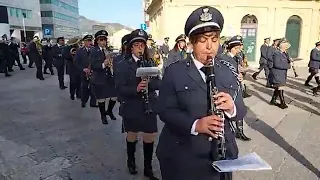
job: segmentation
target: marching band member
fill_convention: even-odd
[[[81,107],[85,107],[87,102],[90,96],[90,107],[97,107],[96,102],[96,100],[93,93],[92,93],[90,81],[91,75],[91,71],[89,63],[89,56],[92,44],[93,36],[91,35],[87,35],[82,38],[83,46],[83,47],[77,50],[75,57],[75,64],[81,73]]]
[[[42,47],[42,54],[43,58],[45,61],[45,65],[44,67],[43,74],[50,74],[47,71],[48,68],[52,76],[53,74],[54,76],[53,66],[52,68],[53,58],[52,45],[48,39],[47,41],[43,41],[45,42]]]
[[[67,66],[67,71],[69,75],[69,82],[70,90],[69,88],[70,95],[70,99],[73,100],[75,99],[75,94],[76,96],[76,98],[79,99],[81,98],[81,71],[76,67],[75,62],[75,58],[76,52],[79,48],[79,42],[82,40],[78,37],[74,37],[69,40],[66,45],[67,45],[63,50],[62,55],[65,60],[66,60]]]
[[[12,70],[13,66],[15,63],[16,62],[20,69],[21,70],[25,70],[25,69],[22,65],[20,61],[19,50],[18,50],[20,46],[18,42],[16,41],[14,37],[11,37],[11,41],[9,43],[9,47],[11,54],[11,61],[9,69],[10,70],[14,71]]]
[[[186,35],[182,34],[178,36],[175,41],[176,43],[173,49],[171,50],[170,51],[168,57],[167,66],[168,66],[172,63],[176,61],[177,59],[182,60],[186,58],[187,57],[186,50]]]
[[[97,100],[102,122],[104,124],[108,124],[107,118],[107,114],[112,120],[116,120],[112,112],[113,108],[116,103],[115,96],[116,98],[116,93],[113,74],[112,63],[112,59],[108,55],[107,49],[107,44],[108,32],[104,30],[99,30],[95,35],[95,42],[97,46],[91,49],[89,56],[89,62],[91,66],[92,74],[91,78],[91,82],[93,86],[93,90],[96,100]],[[106,99],[110,98],[107,111],[106,110]]]
[[[287,70],[290,69],[290,58],[286,52],[287,50],[290,46],[289,42],[284,38],[283,38],[279,40],[278,48],[279,49],[274,52],[273,59],[273,65],[271,70],[272,74],[272,78],[271,80],[275,87],[274,91],[270,104],[278,106],[282,109],[284,109],[288,108],[288,107],[285,102],[284,93],[284,89],[287,79]],[[278,104],[276,100],[277,100],[278,96],[280,99],[280,104]]]
[[[42,46],[40,40],[38,36],[35,36],[33,40],[29,45],[29,59],[35,63],[37,69],[36,78],[38,78],[40,80],[44,80],[42,68],[42,61],[43,63],[42,56]]]
[[[169,40],[169,37],[165,37],[167,38],[164,38],[164,42],[162,46],[160,47],[160,51],[162,56],[163,62],[163,67],[166,67],[167,65],[168,57],[170,49],[168,44]],[[162,72],[164,72],[163,69]]]
[[[117,70],[117,65],[123,60],[125,56],[128,51],[127,48],[128,50],[128,43],[130,42],[128,42],[130,35],[131,34],[126,34],[128,35],[123,36],[121,40],[121,45],[122,43],[121,49],[119,53],[119,55],[115,56],[113,59],[113,67],[115,76],[116,76]]]
[[[244,54],[242,54],[242,52],[243,40],[241,36],[232,36],[226,43],[226,53],[224,53],[221,57],[222,59],[227,60],[232,63],[240,77],[239,80],[239,86],[241,87],[242,91],[243,98],[249,97],[252,96],[247,93],[247,89],[243,81],[244,81],[243,77],[244,75],[241,70],[242,68]],[[237,138],[244,141],[250,141],[251,139],[244,134],[243,125],[243,119],[237,119],[235,123],[236,125],[236,138]]]
[[[64,37],[58,37],[57,39],[57,43],[52,47],[52,51],[54,60],[54,64],[57,70],[59,84],[59,88],[62,90],[66,89],[67,88],[64,84],[64,80],[65,64],[65,60],[62,55],[62,53],[65,43]]]
[[[261,45],[260,50],[261,54],[259,64],[260,64],[259,69],[260,70],[254,73],[253,72],[252,78],[256,80],[257,80],[257,77],[262,70],[264,70],[266,79],[267,81],[266,87],[271,87],[269,77],[268,79],[270,70],[268,66],[268,61],[267,52],[269,48],[270,38],[270,37],[264,39],[264,43],[265,44]]]
[[[7,37],[5,33],[2,37],[2,39],[0,41],[0,72],[5,74],[5,77],[10,77],[11,75],[10,73],[9,75],[8,68],[8,57],[10,54],[9,46],[8,45],[6,37],[7,39]]]
[[[175,59],[175,63],[171,64],[166,68],[162,83],[158,100],[158,111],[160,119],[165,123],[160,136],[156,154],[159,160],[162,177],[163,180],[227,180],[232,180],[232,173],[219,173],[212,168],[211,163],[214,159],[213,156],[217,156],[215,145],[217,136],[213,131],[218,132],[224,132],[226,152],[226,159],[234,159],[238,157],[238,148],[235,139],[235,135],[231,130],[230,121],[234,119],[243,119],[246,113],[246,109],[241,94],[238,83],[238,74],[230,70],[230,64],[225,60],[215,58],[218,51],[220,34],[224,24],[224,20],[222,15],[216,8],[205,6],[197,9],[191,13],[186,22],[185,27],[185,34],[189,36],[190,41],[193,45],[193,54],[189,56],[185,60]],[[215,84],[219,92],[214,96],[216,107],[224,112],[225,116],[224,120],[220,117],[216,115],[212,115],[208,116],[208,102],[212,101],[213,97],[208,97],[207,92],[206,75],[202,70],[204,66],[211,62],[212,60],[214,64]],[[212,141],[208,141],[208,137],[213,137]]]
[[[305,86],[311,87],[311,85],[309,83],[314,76],[315,79],[317,84],[320,85],[319,68],[320,70],[320,41],[316,43],[316,47],[315,48],[311,50],[310,55],[310,60],[308,65],[310,74],[305,82]]]
[[[153,175],[152,161],[154,145],[154,141],[156,137],[157,130],[157,118],[155,112],[147,113],[144,99],[142,98],[143,92],[148,92],[147,96],[149,97],[151,108],[154,108],[156,97],[155,89],[158,89],[158,79],[151,78],[149,82],[136,77],[136,70],[142,62],[146,66],[152,66],[152,59],[149,59],[146,43],[148,36],[145,31],[138,29],[131,32],[129,43],[128,52],[124,60],[117,65],[118,67],[116,79],[116,85],[119,98],[121,101],[120,114],[123,119],[124,129],[127,134],[126,140],[127,148],[127,164],[130,174],[137,174],[135,159],[135,155],[138,131],[143,133],[144,168],[144,175],[151,180],[159,180]],[[148,91],[144,90],[148,87]]]

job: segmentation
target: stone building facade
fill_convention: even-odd
[[[217,1],[209,0],[145,0],[145,11],[147,15],[146,21],[149,21],[150,31],[155,39],[162,39],[167,36],[170,37],[170,45],[173,46],[174,40],[179,34],[183,33],[185,21],[190,13],[197,8],[204,5],[209,5],[215,7],[221,11],[225,19],[225,25],[221,35],[231,36],[238,34],[244,36],[244,44],[250,65],[254,66],[258,66],[260,54],[260,47],[265,37],[271,37],[271,39],[285,37],[290,41],[291,45],[289,52],[292,57],[300,60],[295,63],[299,66],[306,66],[309,60],[309,54],[311,49],[315,47],[315,42],[319,40],[320,36],[320,3],[315,1],[307,1],[271,0],[267,1],[263,0],[242,0],[244,1],[232,0]]]

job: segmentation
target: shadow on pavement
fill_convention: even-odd
[[[261,120],[255,115],[253,111],[252,112],[248,106],[248,111],[246,119],[245,117],[245,121],[248,125],[248,126],[255,130],[259,132],[271,141],[278,145],[279,146],[289,154],[296,160],[301,164],[320,178],[320,171],[307,159],[296,149],[287,142],[281,135],[276,132],[276,130]],[[293,105],[300,108],[312,113],[316,114],[320,116],[320,113],[294,100],[290,98],[288,98],[290,102],[291,102],[295,103]],[[259,87],[259,86],[255,84],[251,84],[252,87],[257,90],[264,93],[271,95],[274,91],[272,89],[268,89],[264,87]],[[307,99],[311,101],[313,100],[293,93],[288,92],[284,92],[287,94],[292,97],[296,97],[295,98],[300,101],[304,101]],[[267,103],[269,103],[269,101],[265,99],[260,95],[256,92],[252,91],[249,93]],[[264,85],[258,82],[251,80],[251,82],[257,83],[261,85],[261,86],[265,86]],[[318,109],[320,105],[319,103],[318,103],[317,104]]]

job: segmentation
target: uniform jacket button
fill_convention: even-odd
[[[185,85],[185,89],[188,90],[188,87],[186,86]]]

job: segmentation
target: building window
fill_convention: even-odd
[[[77,13],[78,13],[78,8],[73,6],[61,1],[57,0],[40,0],[40,3],[43,4],[52,4],[60,7],[69,11],[71,11]]]
[[[51,11],[41,11],[41,17],[53,17],[53,12]]]
[[[24,18],[31,19],[32,17],[32,11],[30,10],[22,9],[11,7],[9,7],[9,13],[10,17],[22,18],[24,17],[23,13],[24,13],[26,17]]]
[[[68,22],[78,23],[78,19],[64,14],[56,12],[55,11],[53,16],[58,19],[67,21]]]

